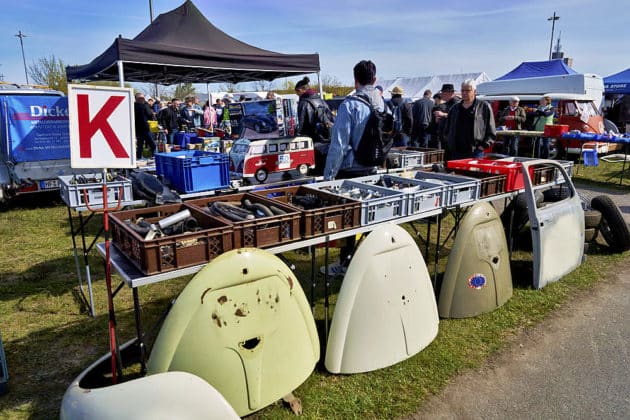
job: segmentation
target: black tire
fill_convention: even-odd
[[[585,237],[584,241],[587,242],[591,242],[597,239],[598,233],[599,232],[598,228],[585,228]]]
[[[507,232],[507,227],[509,226],[510,212],[514,210],[513,225],[513,233],[514,233],[525,225],[529,219],[527,207],[527,199],[526,194],[519,194],[507,206],[501,216],[503,224]],[[544,201],[544,195],[538,191],[535,191],[534,194],[537,207]]]
[[[298,174],[302,176],[306,176],[307,175],[309,170],[308,165],[304,164],[302,164],[298,166],[297,169]]]
[[[260,183],[264,183],[268,176],[268,171],[263,168],[261,168],[257,170],[255,174],[255,179]]]
[[[602,216],[601,212],[597,210],[588,210],[584,212],[585,224],[585,229],[593,228],[597,228],[601,222]]]
[[[599,230],[611,249],[618,252],[622,252],[630,249],[630,231],[619,209],[609,196],[603,195],[593,198],[591,204],[592,208],[601,211],[602,218],[599,226]]]

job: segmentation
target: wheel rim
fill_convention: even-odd
[[[306,164],[302,164],[298,166],[298,172],[302,175],[306,175],[308,171],[308,168]]]
[[[263,169],[259,169],[256,173],[255,176],[258,182],[263,182],[266,180],[267,176],[267,172]]]

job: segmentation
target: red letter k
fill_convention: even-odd
[[[113,96],[108,99],[100,110],[99,110],[91,121],[89,117],[89,99],[87,94],[78,94],[77,99],[80,154],[80,158],[91,158],[92,154],[91,141],[96,132],[100,129],[104,137],[116,158],[128,158],[129,156],[107,120],[125,98],[124,96]]]

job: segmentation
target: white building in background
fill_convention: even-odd
[[[430,89],[433,94],[439,92],[443,84],[448,83],[453,84],[456,92],[458,92],[462,82],[469,79],[473,79],[478,84],[492,80],[485,72],[448,74],[416,77],[401,77],[393,79],[377,80],[376,84],[384,87],[384,98],[391,98],[390,92],[396,85],[403,89],[405,98],[418,99],[422,97],[425,90]]]

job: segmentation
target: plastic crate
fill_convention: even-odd
[[[398,159],[398,167],[403,168],[413,168],[430,166],[435,163],[439,163],[444,161],[444,150],[439,149],[415,147],[397,147],[391,149],[388,155]]]
[[[337,180],[308,184],[303,187],[326,191],[337,195],[344,196],[344,193],[354,190],[359,193],[364,194],[376,193],[378,197],[361,200],[361,225],[367,225],[406,216],[408,209],[407,203],[409,194],[405,192],[374,186],[359,183],[348,180]]]
[[[434,183],[430,183],[419,180],[389,175],[373,175],[353,179],[353,181],[402,191],[408,194],[408,204],[407,215],[417,214],[434,210],[443,206],[445,202],[446,188],[442,185],[438,185]]]
[[[307,238],[336,232],[351,229],[360,226],[361,203],[358,201],[342,197],[322,191],[308,188],[301,186],[291,186],[289,187],[279,188],[263,190],[254,192],[254,194],[261,195],[269,199],[287,204],[296,207],[296,210],[300,211],[302,216],[301,220],[301,231],[302,237]],[[298,205],[294,199],[299,196],[310,196],[319,198],[323,203],[322,208],[312,209],[304,209]]]
[[[481,181],[478,179],[472,179],[468,177],[432,172],[419,171],[415,173],[415,178],[431,183],[442,185],[446,188],[445,201],[444,205],[448,207],[460,205],[475,201],[479,196],[479,192]]]
[[[201,198],[187,201],[186,204],[206,213],[209,204],[220,201],[241,203],[243,199],[248,199],[253,203],[260,203],[268,206],[273,205],[286,212],[286,214],[235,222],[221,217],[216,217],[233,226],[233,240],[234,248],[250,247],[265,248],[301,239],[300,224],[301,214],[299,210],[293,207],[272,201],[262,196],[251,193],[237,193]]]
[[[67,206],[74,209],[87,206],[88,203],[91,208],[102,209],[103,205],[103,200],[102,181],[95,181],[102,178],[102,174],[84,174],[79,176],[73,175],[65,175],[59,176],[60,184],[60,194],[62,199]],[[121,206],[130,205],[133,201],[133,194],[131,181],[121,176],[117,176],[116,180],[107,182],[107,195],[108,207],[116,206],[120,198]],[[93,180],[95,182],[81,183],[77,182],[82,179]]]
[[[529,175],[532,177],[533,185],[539,186],[556,183],[563,183],[564,179],[561,172],[556,170],[554,166],[548,165],[550,166],[534,166]],[[569,177],[572,177],[574,164],[572,161],[560,160],[554,160],[554,162],[560,164],[566,171]],[[521,163],[535,160],[539,160],[539,158],[524,157],[510,157],[508,158],[499,159],[500,161],[515,162]]]
[[[229,224],[196,209],[182,204],[174,204],[147,208],[114,212],[109,215],[113,243],[139,270],[148,275],[206,263],[223,253],[233,249],[233,229]],[[161,219],[176,213],[185,209],[189,209],[192,215],[197,221],[201,230],[194,232],[146,240],[127,225],[126,220],[135,222],[142,217],[150,223],[156,223]]]
[[[156,153],[155,156],[157,173],[167,179],[175,189],[184,193],[190,193],[225,188],[230,185],[229,174],[229,158],[227,154],[209,152],[194,150],[181,151],[168,153]]]
[[[503,174],[491,174],[477,171],[463,170],[454,170],[455,174],[467,177],[478,179],[479,181],[478,199],[489,197],[507,192],[506,188],[507,182],[507,175]]]
[[[565,132],[566,134],[569,130],[569,126],[567,125],[555,124],[557,125],[545,125],[544,130],[544,136],[547,137],[561,137]]]

